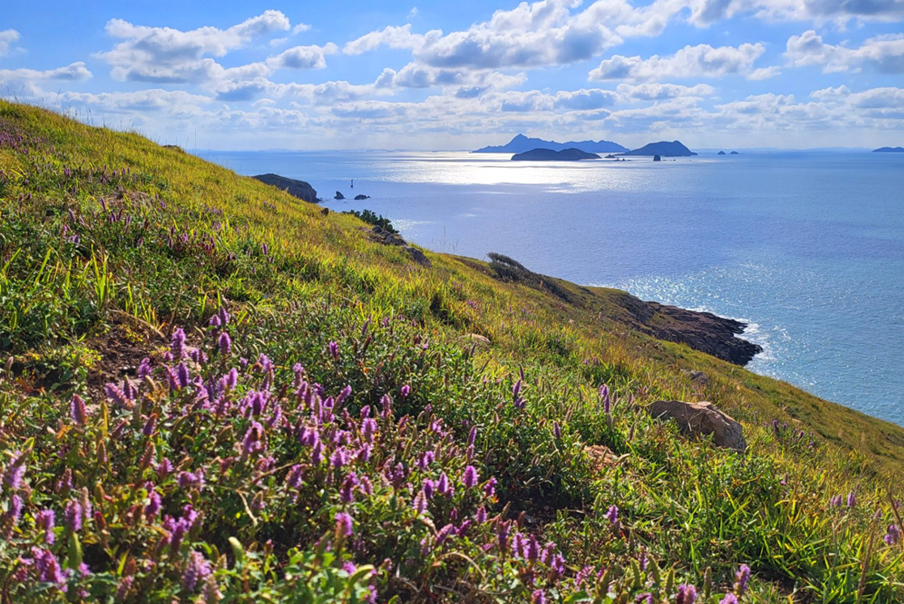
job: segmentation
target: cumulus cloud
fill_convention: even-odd
[[[607,80],[622,79],[637,80],[673,78],[718,77],[729,75],[740,75],[750,79],[764,79],[778,74],[778,68],[774,67],[755,69],[752,64],[765,52],[765,46],[761,43],[752,44],[746,43],[737,47],[727,46],[715,48],[705,43],[695,46],[686,46],[672,56],[662,57],[655,55],[646,60],[638,56],[629,57],[618,55],[602,61],[599,66],[589,73],[589,80]]]
[[[776,21],[809,21],[820,22],[833,21],[840,24],[853,20],[862,22],[871,21],[895,21],[904,16],[904,0],[690,0],[688,5],[691,10],[690,21],[696,25],[703,26],[741,14],[751,14],[763,20]]]
[[[433,42],[442,36],[442,30],[432,30],[424,34],[415,34],[411,32],[411,23],[401,26],[388,26],[382,30],[371,32],[346,44],[343,50],[345,54],[356,55],[371,51],[383,46],[395,49],[409,49],[413,50],[421,47],[429,42]]]
[[[107,23],[106,30],[109,35],[125,41],[116,44],[112,50],[94,55],[113,66],[112,74],[115,79],[148,82],[172,83],[199,82],[214,77],[217,73],[218,63],[206,56],[222,57],[230,51],[247,46],[255,38],[290,29],[289,19],[280,11],[268,10],[262,14],[224,30],[209,26],[187,31],[164,27],[137,26],[120,19],[112,19]]]
[[[322,69],[326,67],[325,55],[337,53],[338,49],[335,44],[330,43],[322,47],[314,45],[304,46],[297,46],[286,51],[274,57],[267,59],[267,65],[274,69],[284,68],[299,69]]]
[[[0,57],[6,56],[12,52],[15,43],[19,40],[20,36],[16,30],[10,29],[0,31]]]
[[[49,70],[42,70],[24,69],[0,70],[0,82],[8,83],[13,82],[33,82],[49,80],[66,81],[84,81],[91,78],[92,74],[87,68],[84,62],[76,62],[67,66]]]
[[[627,102],[632,101],[660,101],[668,99],[684,97],[694,97],[703,98],[712,96],[716,91],[712,86],[704,84],[698,84],[694,86],[686,86],[671,84],[649,83],[637,84],[639,85],[621,84],[617,87],[618,96]]]
[[[811,29],[798,36],[792,36],[787,43],[786,51],[784,55],[789,65],[794,67],[820,65],[824,73],[847,71],[857,71],[867,69],[883,73],[895,74],[904,73],[904,34],[886,35],[868,39],[858,48],[850,48],[846,46],[826,44],[821,36]]]

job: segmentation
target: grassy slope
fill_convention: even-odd
[[[744,561],[754,567],[756,600],[778,601],[778,593],[842,602],[855,601],[866,561],[865,601],[900,597],[901,559],[897,550],[866,553],[871,536],[891,521],[886,495],[899,484],[904,430],[679,345],[658,341],[633,331],[618,291],[560,283],[578,302],[570,304],[541,291],[496,281],[483,262],[427,252],[433,268],[414,265],[402,250],[372,243],[357,218],[330,213],[179,151],[158,146],[137,135],[90,128],[42,110],[0,101],[0,349],[13,357],[0,399],[13,416],[0,434],[0,451],[25,450],[28,436],[41,442],[41,425],[26,418],[38,408],[54,427],[66,419],[60,403],[78,391],[100,405],[102,383],[122,377],[121,369],[166,343],[160,336],[181,325],[200,343],[207,318],[226,305],[235,316],[235,340],[255,352],[265,352],[286,369],[297,359],[327,387],[354,383],[357,404],[409,382],[419,394],[415,415],[429,402],[445,423],[472,421],[484,426],[487,441],[477,445],[482,472],[498,475],[501,488],[494,512],[524,510],[537,521],[528,529],[556,542],[569,559],[569,576],[585,564],[629,569],[641,543],[654,560],[699,584],[707,567],[715,584],[730,585],[732,569]],[[661,398],[711,400],[743,422],[751,451],[745,459],[681,437],[643,416],[642,404]],[[359,350],[355,334],[368,319],[374,324],[396,316],[406,318],[400,335],[384,336],[384,356],[337,371],[320,357],[330,339]],[[437,350],[431,366],[400,365],[392,349],[413,344]],[[501,402],[521,367],[528,406],[522,418]],[[583,451],[600,444],[629,457],[618,467],[602,467]],[[605,421],[596,390],[604,382],[621,397],[611,423]],[[408,582],[382,577],[379,590],[407,598],[425,596]],[[828,506],[829,496],[858,491],[861,505],[843,515]],[[622,510],[625,533],[614,539],[605,527],[605,511],[615,501]],[[542,446],[554,424],[564,426],[567,442],[552,457]],[[451,584],[455,570],[441,563],[448,576],[417,575],[416,586]],[[121,578],[110,552],[96,551],[94,564]],[[475,564],[503,577],[517,572],[488,558]],[[711,378],[707,385],[694,384],[683,370],[703,370]],[[397,368],[393,378],[375,379],[384,366]],[[473,345],[468,333],[487,337],[491,345]],[[251,548],[264,537],[253,532],[242,543]],[[872,512],[883,505],[884,519],[870,524]],[[628,570],[617,572],[631,594]],[[225,539],[222,530],[205,542]]]

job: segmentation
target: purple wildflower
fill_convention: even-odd
[[[476,511],[475,519],[478,524],[482,524],[486,522],[487,516],[486,510],[484,506],[482,506]]]
[[[143,380],[152,373],[152,369],[149,357],[144,357],[140,363],[137,371],[137,375],[139,380]]]
[[[174,468],[171,462],[168,458],[164,458],[161,462],[156,465],[155,471],[159,481],[164,478],[172,472]]]
[[[857,500],[856,495],[854,491],[850,491],[847,497],[847,506],[851,508],[852,508],[856,506]]]
[[[66,591],[66,575],[61,568],[58,560],[54,554],[48,550],[43,550],[36,548],[32,549],[34,567],[37,572],[39,581],[55,584],[61,591]]]
[[[447,539],[455,532],[455,526],[452,524],[447,524],[441,529],[437,532],[436,539],[436,546],[440,545]]]
[[[420,490],[416,496],[413,502],[413,507],[418,515],[423,515],[427,508],[427,498],[423,490]]]
[[[212,573],[209,564],[202,554],[196,551],[192,551],[182,577],[182,584],[185,590],[189,592],[194,592],[199,582],[204,580]]]
[[[297,489],[302,485],[303,469],[301,465],[297,464],[292,466],[292,467],[287,478],[287,483],[290,488]]]
[[[352,393],[352,387],[348,384],[340,393],[336,398],[335,403],[337,407],[343,403]]]
[[[678,592],[676,596],[675,604],[694,604],[697,598],[697,593],[696,588],[692,585],[686,584],[678,585]]]
[[[609,388],[607,384],[602,384],[599,389],[599,395],[603,403],[605,413],[609,414],[611,410],[611,401],[610,392]]]
[[[513,400],[518,398],[522,388],[523,382],[519,378],[513,386],[512,390]]]
[[[487,497],[493,497],[495,494],[495,488],[497,484],[495,477],[491,477],[487,483],[483,487],[484,492]]]
[[[35,515],[35,525],[37,529],[44,532],[44,542],[49,545],[53,544],[55,540],[55,536],[53,531],[55,523],[55,513],[51,510],[42,510]]]
[[[336,529],[339,535],[346,537],[352,536],[353,532],[353,519],[348,513],[342,512],[336,513],[335,521]]]
[[[17,524],[20,517],[23,505],[22,498],[17,494],[13,494],[10,499],[9,509],[7,515],[11,520],[13,525]]]
[[[242,452],[243,456],[247,456],[262,450],[265,448],[264,437],[264,430],[261,424],[255,421],[252,421],[242,441]]]
[[[436,483],[437,492],[441,495],[450,498],[454,495],[454,488],[445,473],[443,472],[440,476]]]
[[[179,388],[183,389],[188,387],[191,382],[191,377],[188,368],[185,364],[180,362],[176,369],[176,375],[178,382]]]
[[[613,528],[617,528],[619,523],[619,508],[615,505],[611,505],[606,515],[606,516],[610,524]]]
[[[231,337],[229,336],[228,332],[224,331],[219,335],[217,344],[220,352],[223,356],[227,356],[230,354],[232,345]]]
[[[431,499],[434,493],[435,483],[430,479],[426,479],[423,481],[422,490],[426,498]]]
[[[371,418],[366,418],[362,423],[362,432],[365,439],[367,443],[373,443],[374,435],[377,430],[377,425],[376,421]]]
[[[897,524],[890,524],[887,529],[887,533],[883,538],[885,542],[889,545],[893,545],[897,544],[900,540],[901,536],[901,532]]]
[[[468,489],[475,487],[478,481],[478,474],[475,468],[469,465],[465,469],[462,481],[463,481],[464,486]]]
[[[234,390],[237,384],[238,380],[238,373],[236,369],[232,368],[225,377],[224,384],[228,390]]]
[[[328,349],[330,354],[334,360],[338,360],[339,353],[339,349],[338,345],[335,341],[331,341],[328,345]]]
[[[556,438],[561,438],[561,428],[558,422],[555,422],[553,426],[553,433]]]
[[[727,593],[724,598],[720,600],[719,604],[738,604],[738,600],[736,596],[731,593]]]
[[[70,416],[74,424],[80,426],[84,426],[87,422],[87,413],[84,401],[77,394],[72,397],[70,404]]]
[[[742,564],[736,574],[736,581],[734,588],[737,595],[743,595],[747,589],[747,584],[750,577],[751,570],[749,566],[745,564]]]
[[[12,459],[4,472],[2,479],[2,484],[15,492],[21,488],[25,470],[25,454],[20,451],[15,451]]]
[[[77,500],[70,500],[65,507],[64,512],[64,520],[67,529],[72,532],[79,532],[82,527],[83,509]]]
[[[153,519],[160,512],[162,505],[162,500],[160,495],[154,490],[152,490],[149,495],[149,502],[144,509],[145,516],[149,519]]]
[[[546,600],[545,595],[543,591],[538,589],[532,593],[531,600],[531,604],[546,604]]]
[[[185,343],[186,337],[182,328],[178,328],[173,331],[171,338],[171,351],[175,359],[180,359],[184,357],[185,353]]]
[[[402,398],[407,398],[410,394],[411,389],[409,385],[407,384],[406,384],[402,386],[400,390],[400,394]]]

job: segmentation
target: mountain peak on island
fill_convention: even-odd
[[[526,152],[541,148],[553,151],[561,151],[569,149],[576,149],[588,153],[616,153],[629,151],[626,147],[613,142],[604,140],[596,141],[589,140],[577,142],[573,141],[562,143],[529,137],[519,133],[509,143],[499,146],[488,146],[472,152],[477,153],[510,153],[514,154]]]
[[[882,147],[874,150],[873,152],[878,153],[904,153],[904,147]]]
[[[678,140],[670,142],[664,141],[650,143],[640,148],[622,153],[622,155],[629,156],[652,156],[659,155],[663,157],[685,157],[698,155],[691,151]]]

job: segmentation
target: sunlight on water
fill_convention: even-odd
[[[491,251],[507,254],[535,271],[582,283],[621,287],[640,297],[737,318],[750,324],[746,336],[765,348],[748,366],[756,372],[787,380],[823,397],[904,425],[904,375],[897,362],[904,354],[904,209],[899,192],[904,190],[904,157],[876,157],[871,154],[780,154],[726,158],[700,157],[654,163],[648,158],[570,163],[511,162],[506,155],[455,153],[376,153],[213,153],[210,158],[248,175],[272,171],[310,182],[333,211],[370,209],[391,219],[406,239],[430,249],[481,258]],[[345,193],[346,201],[331,200],[335,191]],[[358,192],[372,197],[364,201],[350,199]]]

